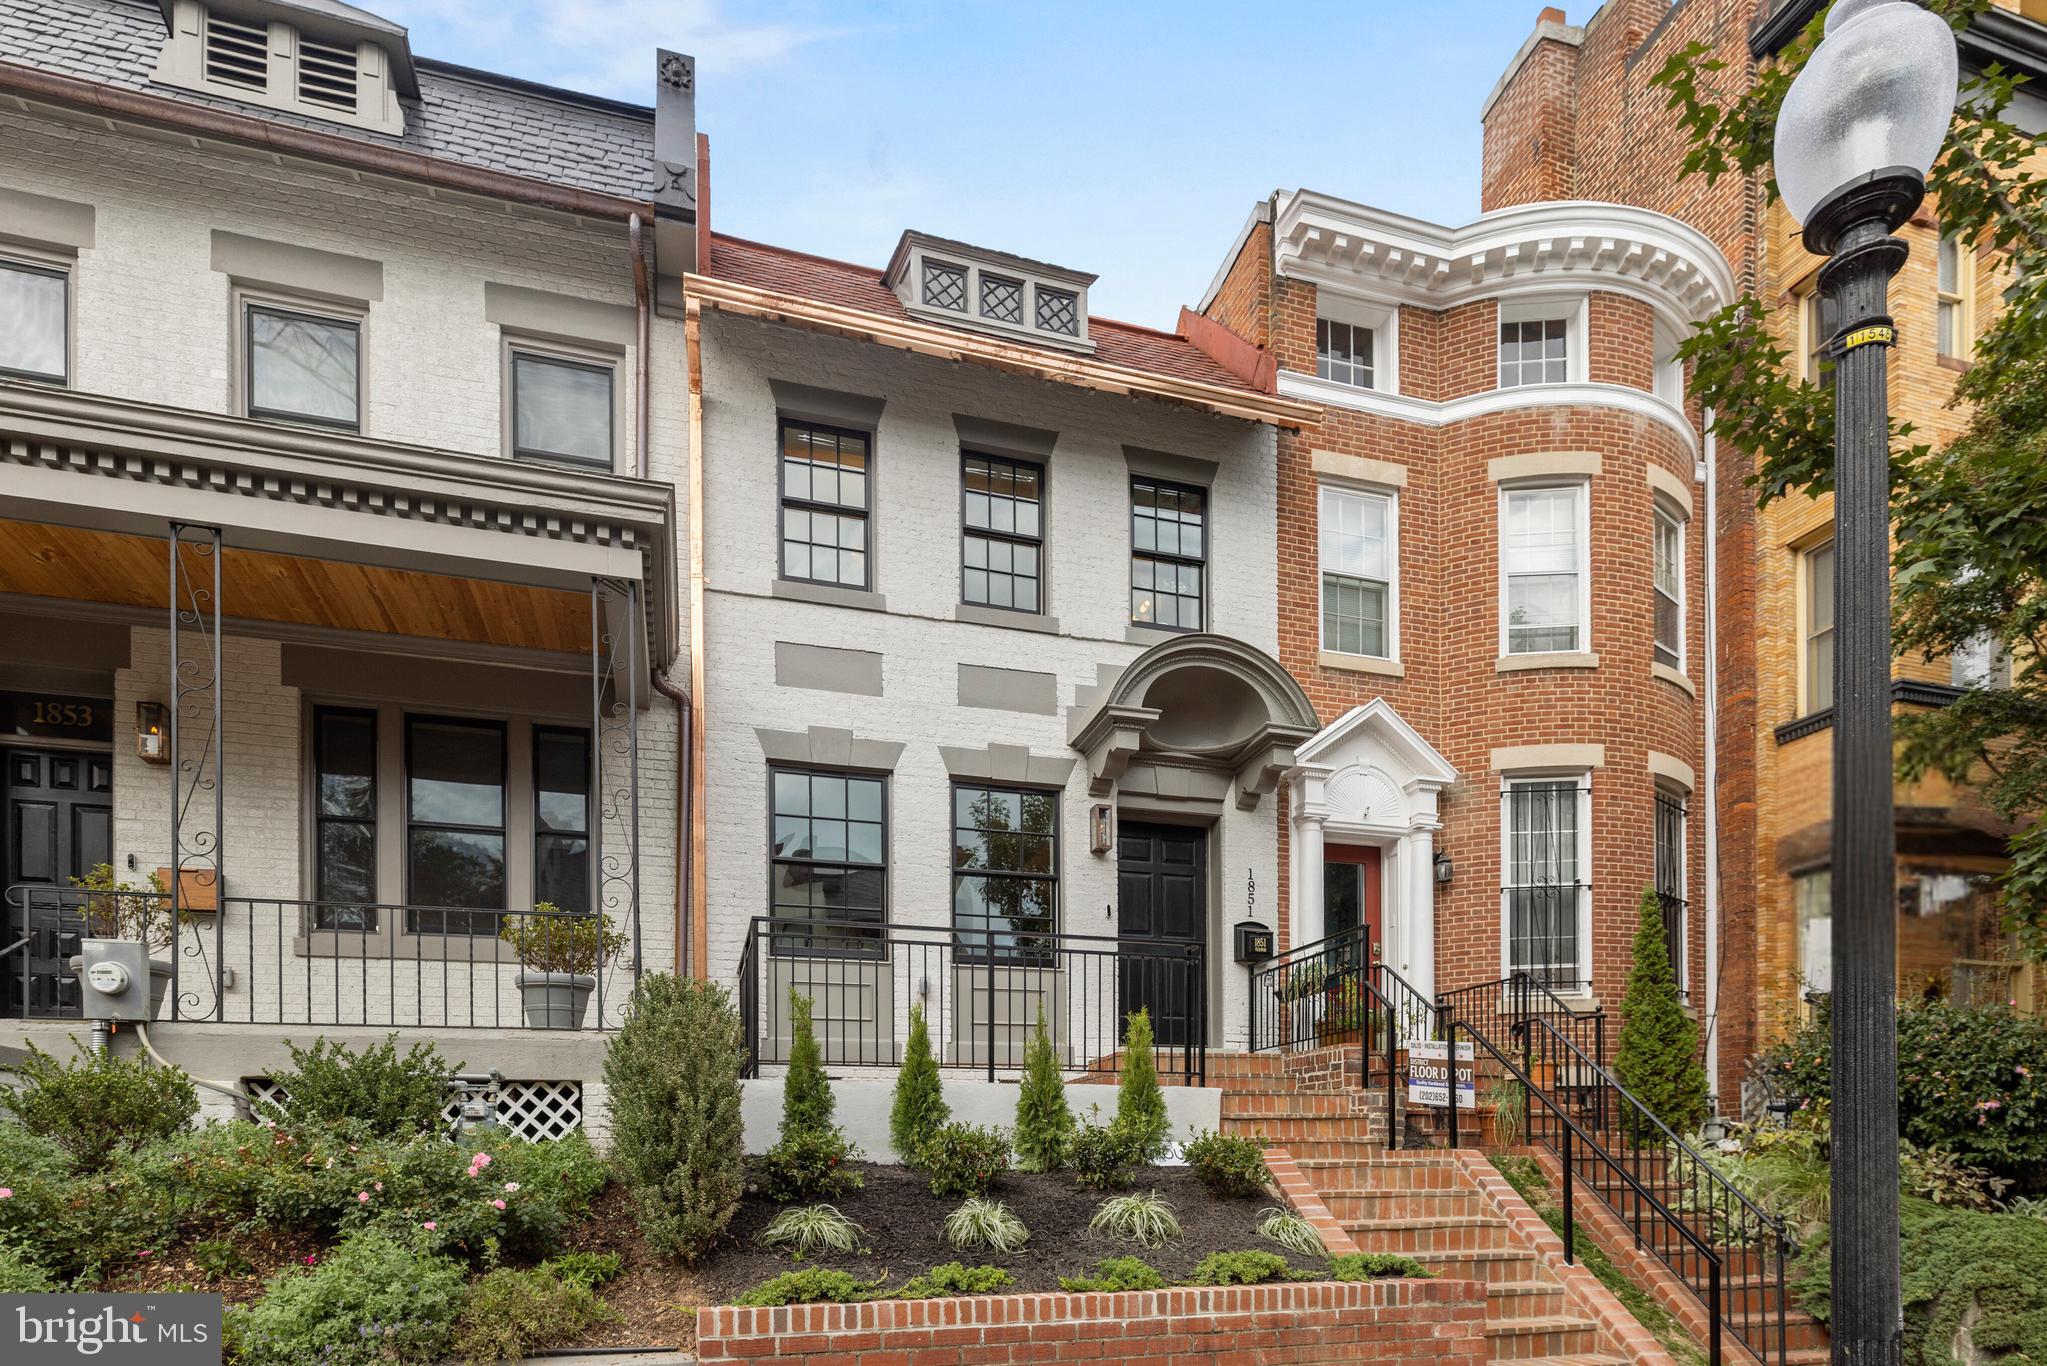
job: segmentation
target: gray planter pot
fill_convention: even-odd
[[[528,1028],[569,1029],[581,1028],[587,1013],[588,1002],[598,979],[589,975],[552,972],[539,972],[521,968],[515,979],[521,994],[525,1022]]]

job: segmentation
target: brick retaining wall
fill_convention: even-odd
[[[1471,1280],[1328,1282],[1079,1295],[1039,1294],[761,1308],[717,1307],[698,1311],[698,1351],[701,1362],[801,1358],[812,1366],[948,1366],[985,1363],[1096,1360],[1127,1362],[1223,1363],[1254,1360],[1279,1366],[1290,1363],[1409,1362],[1434,1366],[1479,1366],[1486,1360],[1484,1286]]]

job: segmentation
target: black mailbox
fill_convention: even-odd
[[[1235,925],[1235,961],[1244,964],[1268,961],[1275,956],[1275,936],[1273,931],[1265,925],[1254,921],[1242,921]]]

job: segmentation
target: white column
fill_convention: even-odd
[[[1294,845],[1298,851],[1297,876],[1293,889],[1290,946],[1305,945],[1322,939],[1325,934],[1324,885],[1324,819],[1322,815],[1303,812],[1296,815],[1294,823]]]
[[[1432,999],[1435,993],[1435,893],[1433,847],[1433,827],[1413,828],[1403,842],[1401,862],[1404,866],[1402,918],[1405,961],[1402,974],[1417,991]]]

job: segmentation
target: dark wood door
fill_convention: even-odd
[[[1206,830],[1121,821],[1118,836],[1118,935],[1150,942],[1123,946],[1119,954],[1119,1018],[1148,1007],[1157,1045],[1178,1047],[1195,1041],[1200,1022],[1195,1017],[1200,985],[1192,960],[1174,951],[1177,945],[1204,942],[1207,916],[1205,890]]]
[[[7,1015],[77,1016],[80,992],[67,962],[77,952],[82,923],[77,915],[59,911],[54,897],[37,897],[38,890],[70,888],[72,880],[111,860],[112,763],[106,753],[12,749],[0,751],[0,770],[4,770],[4,877],[9,892],[2,948],[28,935],[27,958],[15,954],[0,962],[0,1000]]]

